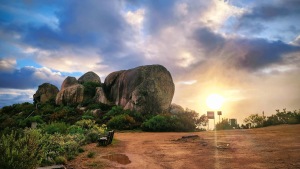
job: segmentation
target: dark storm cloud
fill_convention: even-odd
[[[50,52],[54,51],[59,52],[60,50],[71,49],[82,49],[93,50],[101,56],[102,64],[107,65],[113,64],[118,69],[123,69],[129,66],[142,64],[142,56],[138,56],[143,52],[135,51],[128,46],[128,42],[134,43],[135,39],[131,36],[135,33],[132,26],[128,24],[124,17],[123,9],[125,4],[121,1],[72,1],[66,2],[52,1],[48,1],[42,4],[37,1],[32,1],[29,3],[25,2],[13,3],[7,2],[6,6],[19,6],[23,7],[23,13],[29,13],[28,15],[34,18],[24,18],[30,21],[24,22],[20,19],[13,19],[24,17],[20,14],[14,14],[12,10],[0,10],[5,14],[1,18],[1,30],[3,33],[3,37],[6,33],[19,35],[20,37],[16,43],[17,43]],[[57,19],[57,23],[44,23],[35,18],[34,14],[40,15],[40,9],[46,9],[46,16],[52,12],[52,17]],[[0,45],[0,48],[7,49],[5,45]],[[62,56],[56,55],[51,55],[53,58]],[[52,7],[50,11],[47,6]],[[122,63],[119,65],[115,63]]]
[[[33,28],[35,27],[30,27],[25,37],[24,41],[41,48],[58,48],[63,47],[66,45],[77,47],[81,46],[98,47],[104,52],[111,52],[110,46],[114,46],[116,50],[124,50],[124,41],[128,39],[130,31],[129,27],[121,15],[121,4],[116,1],[111,2],[105,1],[83,1],[85,2],[72,1],[62,9],[55,13],[59,21],[58,30],[54,30],[47,26]],[[54,46],[48,46],[49,42]]]
[[[296,51],[300,51],[300,48],[287,44],[286,44],[281,41],[268,41],[264,39],[237,39],[235,43],[237,44],[236,49],[240,49],[246,52],[245,53],[245,54],[240,56],[238,59],[238,65],[242,68],[246,68],[250,70],[256,70],[260,68],[262,68],[269,65],[273,63],[281,63],[285,53],[286,54],[291,53]]]
[[[280,3],[269,3],[269,2],[264,4],[264,3],[255,7],[249,12],[245,13],[242,17],[242,19],[259,19],[266,20],[266,21],[293,15],[300,15],[300,10],[299,5],[300,7],[300,1],[298,0],[282,0],[278,2]]]
[[[35,88],[39,85],[47,82],[55,85],[59,87],[63,79],[60,75],[54,74],[47,69],[43,68],[39,68],[39,69],[31,67],[25,67],[18,70],[16,69],[12,72],[1,71],[0,74],[0,88],[5,88],[26,89]]]
[[[244,34],[250,33],[253,34],[259,34],[265,31],[264,33],[271,33],[269,31],[273,31],[275,35],[274,30],[281,34],[282,30],[276,30],[278,26],[284,27],[285,31],[289,31],[289,33],[293,36],[297,35],[300,31],[296,32],[294,31],[300,29],[300,25],[297,18],[300,18],[300,0],[278,0],[280,1],[263,2],[255,3],[253,7],[249,9],[239,17],[237,23],[234,27],[234,31],[239,31]],[[288,22],[291,24],[289,25],[285,24],[279,25],[277,23]],[[276,35],[272,36],[276,37]],[[284,33],[287,34],[287,32]]]
[[[201,48],[205,49],[206,53],[209,53],[215,50],[217,50],[224,47],[226,40],[225,38],[215,33],[210,29],[205,27],[197,29],[195,32],[194,32],[192,37]]]
[[[286,54],[300,51],[300,47],[295,46],[285,43],[281,41],[269,41],[265,39],[257,38],[243,38],[239,37],[231,38],[226,38],[219,34],[215,33],[211,30],[207,28],[199,28],[193,33],[193,37],[196,43],[195,42],[196,47],[200,48],[205,50],[205,54],[208,54],[207,58],[214,58],[218,57],[226,63],[228,60],[240,69],[245,69],[251,71],[255,71],[265,67],[273,63],[281,63],[284,56]]]

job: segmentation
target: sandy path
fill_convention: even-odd
[[[113,144],[106,147],[97,147],[93,144],[85,146],[86,152],[82,154],[77,158],[69,163],[69,166],[77,169],[86,168],[178,168],[191,169],[195,168],[212,169],[210,168],[223,169],[242,168],[246,169],[251,168],[289,168],[293,169],[300,168],[300,125],[286,125],[282,126],[277,126],[258,129],[240,130],[199,132],[191,133],[148,133],[144,132],[138,133],[115,133],[116,140]],[[131,162],[125,165],[102,158],[104,155],[125,154]],[[87,158],[86,154],[92,151],[96,152],[95,158]],[[198,135],[198,138],[180,139],[181,137],[188,135]]]

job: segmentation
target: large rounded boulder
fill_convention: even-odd
[[[39,86],[37,91],[36,92],[33,96],[34,102],[37,103],[47,103],[45,102],[52,100],[50,99],[55,99],[56,96],[59,91],[57,87],[49,83],[43,83],[43,84]]]
[[[99,76],[95,73],[91,71],[88,72],[81,76],[78,80],[79,83],[82,84],[86,82],[90,82],[99,83],[100,85],[101,81],[101,80]]]
[[[154,114],[163,112],[168,110],[169,108],[174,94],[175,88],[170,72],[164,67],[160,65],[148,65],[146,66],[142,66],[132,69],[115,72],[112,73],[107,76],[104,83],[104,89],[108,100],[127,109],[134,110],[140,112],[144,114],[148,113]]]
[[[73,85],[78,84],[77,79],[74,77],[68,76],[63,82],[61,86],[61,90],[63,90],[68,87],[73,86]]]
[[[57,93],[56,100],[56,104],[60,105],[63,104],[67,105],[70,104],[75,104],[80,103],[83,101],[84,93],[84,86],[78,83],[77,79],[74,77],[72,77],[68,76],[63,82],[61,86],[61,90]]]
[[[77,84],[70,86],[59,92],[56,97],[56,104],[60,105],[62,104],[66,105],[73,104],[82,103],[82,102],[84,98],[84,86],[80,84]]]

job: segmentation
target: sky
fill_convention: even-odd
[[[224,96],[224,103],[221,109],[225,118],[237,118],[239,122],[251,114],[265,112],[266,116],[276,113],[275,109],[300,110],[300,0],[212,0],[208,1],[190,0],[118,0],[110,1],[88,0],[82,1],[38,0],[23,0],[18,1],[2,0],[0,4],[0,107],[17,103],[32,102],[32,96],[41,84],[47,82],[55,85],[60,89],[61,82],[68,76],[79,77],[87,71],[93,71],[98,74],[103,82],[108,74],[114,71],[133,68],[141,65],[160,64],[166,67],[172,75],[175,85],[175,94],[172,102],[180,105],[185,108],[195,109],[199,114],[205,114],[209,109],[204,101],[212,92]]]

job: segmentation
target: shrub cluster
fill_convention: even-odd
[[[1,136],[0,151],[2,153],[0,157],[0,168],[19,169],[34,169],[38,167],[44,157],[45,153],[44,154],[45,147],[44,143],[45,139],[41,134],[39,130],[28,130],[28,129],[23,132],[19,132],[13,131],[9,134],[4,134]]]
[[[145,131],[194,131],[196,128],[196,126],[198,114],[194,111],[187,110],[187,111],[181,113],[173,114],[168,113],[160,115],[157,115],[144,122],[141,127]]]
[[[270,115],[272,116],[265,117],[261,115],[256,114],[252,114],[248,117],[244,119],[244,122],[251,125],[251,127],[255,127],[257,128],[267,126],[283,124],[300,124],[300,110],[298,111],[295,110],[294,112],[290,111],[288,111],[285,109],[282,110],[284,111],[276,110],[277,113],[274,115]],[[242,128],[248,128],[249,126],[242,125]]]

